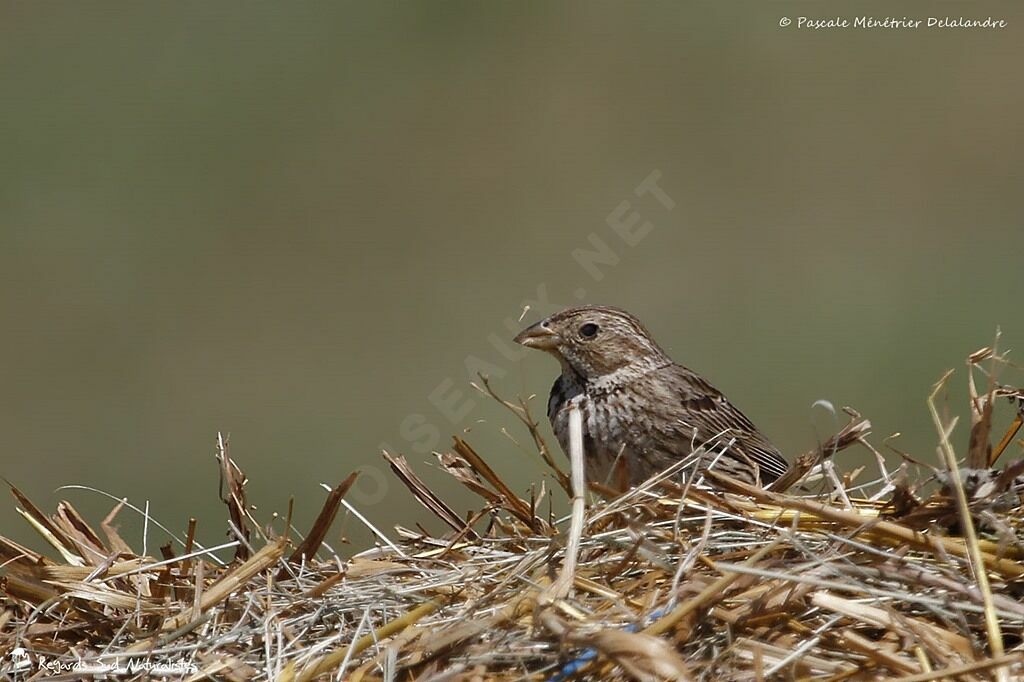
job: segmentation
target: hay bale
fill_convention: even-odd
[[[868,447],[869,424],[857,416],[824,448],[797,459],[792,472],[775,490],[761,490],[716,474],[689,477],[689,460],[621,496],[592,496],[574,523],[540,514],[540,499],[522,499],[461,439],[439,457],[442,467],[483,499],[482,508],[464,517],[423,483],[402,457],[385,456],[410,493],[452,530],[440,537],[399,527],[393,537],[374,528],[382,543],[343,561],[322,544],[354,477],[334,487],[305,541],[264,536],[245,501],[245,477],[219,438],[218,455],[233,541],[214,549],[198,546],[195,524],[159,557],[138,555],[110,524],[121,505],[95,530],[66,501],[48,516],[12,487],[23,516],[61,556],[58,562],[0,537],[5,604],[0,616],[0,653],[8,674],[118,672],[160,678],[409,680],[488,679],[570,680],[931,679],[1010,679],[1023,677],[1024,575],[1019,464],[994,473],[995,460],[1010,447],[1022,422],[1021,391],[992,383],[979,395],[971,381],[972,429],[963,473],[948,436],[952,426],[934,414],[948,470],[935,489],[909,484],[907,466],[891,472],[879,454],[879,473],[869,481],[863,471],[838,476],[832,456],[853,444]],[[571,479],[558,469],[524,404],[502,401],[522,419],[561,487],[572,495]],[[1017,401],[1012,431],[991,442],[991,408],[1000,395]],[[980,355],[972,364],[1000,359],[994,352]]]

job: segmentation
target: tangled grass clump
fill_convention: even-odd
[[[870,424],[851,411],[850,423],[821,448],[798,458],[785,478],[766,491],[711,472],[692,479],[688,460],[620,496],[593,485],[590,504],[553,460],[524,404],[503,401],[524,423],[557,483],[575,503],[573,517],[558,520],[542,512],[545,487],[525,499],[513,491],[466,441],[456,438],[450,451],[438,454],[439,465],[483,500],[480,509],[463,516],[424,483],[402,457],[384,453],[393,471],[420,503],[451,530],[443,535],[399,528],[374,547],[343,560],[324,541],[355,475],[331,490],[313,527],[299,542],[262,530],[245,498],[245,477],[220,439],[218,455],[233,541],[210,549],[197,543],[195,522],[160,549],[160,557],[139,555],[112,525],[121,502],[96,530],[65,501],[48,515],[12,486],[23,516],[60,556],[57,561],[0,537],[4,606],[0,616],[0,655],[6,676],[19,679],[53,669],[142,678],[413,680],[493,679],[518,680],[1004,679],[1024,677],[1024,531],[1019,494],[1023,464],[994,469],[1001,454],[1011,449],[1024,417],[1022,391],[997,384],[990,370],[987,388],[976,390],[974,373],[1005,365],[1002,355],[987,349],[969,358],[971,426],[968,444],[958,456],[951,442],[954,420],[940,417],[932,393],[931,405],[945,467],[931,487],[911,482],[907,463],[892,471],[868,440]],[[865,446],[875,455],[879,472],[837,474],[832,458],[849,446]],[[993,438],[992,413],[1001,396],[1012,400],[1017,413],[1007,434]]]

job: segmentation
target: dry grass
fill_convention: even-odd
[[[219,441],[222,484],[234,541],[216,549],[198,546],[194,521],[177,544],[160,547],[160,557],[142,556],[116,533],[112,514],[95,530],[66,501],[46,515],[14,488],[22,515],[55,550],[55,561],[0,537],[4,605],[0,617],[1,668],[17,679],[42,671],[80,677],[85,669],[122,669],[121,678],[412,680],[495,679],[523,680],[1014,679],[1024,678],[1024,572],[1019,463],[990,474],[1003,451],[1020,451],[1021,391],[996,384],[993,370],[1007,363],[995,350],[971,355],[970,441],[959,459],[951,438],[954,422],[934,408],[942,380],[930,400],[946,468],[932,488],[910,484],[908,465],[891,470],[867,440],[869,424],[857,416],[822,449],[799,458],[790,476],[773,490],[759,490],[714,474],[692,480],[688,461],[622,496],[577,495],[575,525],[545,515],[547,490],[522,499],[460,438],[439,458],[440,466],[482,499],[480,510],[463,516],[426,486],[402,457],[385,455],[397,476],[417,499],[451,530],[440,537],[398,528],[392,536],[375,529],[380,545],[343,561],[322,545],[353,478],[332,489],[314,526],[302,541],[265,536],[245,500],[245,477]],[[832,456],[850,446],[865,446],[877,455],[878,473],[836,473]],[[503,401],[522,421],[554,471],[553,480],[572,497],[573,479],[558,470],[524,405]],[[1001,395],[1013,400],[1017,415],[1008,433],[992,434],[993,408]],[[973,374],[989,377],[978,391]]]

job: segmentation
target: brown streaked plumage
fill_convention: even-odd
[[[581,404],[588,479],[621,488],[638,484],[703,447],[696,470],[712,468],[744,481],[764,486],[779,477],[788,466],[781,454],[725,396],[693,371],[672,361],[635,317],[614,307],[586,306],[566,309],[522,331],[515,339],[518,344],[552,353],[558,360],[563,371],[552,387],[547,412],[562,449],[568,451],[568,401],[583,395]]]

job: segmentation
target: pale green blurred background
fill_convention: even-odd
[[[467,356],[485,362],[503,392],[546,394],[557,365],[537,353],[509,362],[488,337],[511,338],[521,307],[543,285],[555,303],[597,302],[622,306],[640,316],[675,357],[713,379],[791,456],[831,430],[830,418],[810,406],[818,398],[855,406],[875,422],[877,438],[902,430],[901,447],[927,460],[937,440],[923,402],[931,385],[948,366],[961,368],[953,396],[963,406],[963,359],[1002,326],[1006,345],[1024,347],[1022,191],[1024,12],[1014,3],[903,4],[897,16],[994,16],[1010,22],[1006,30],[802,30],[779,27],[781,16],[835,15],[838,4],[427,4],[23,3],[5,5],[0,25],[4,123],[0,131],[1,474],[49,510],[64,495],[96,520],[111,504],[91,493],[55,490],[62,483],[94,486],[130,499],[176,530],[195,514],[204,542],[220,542],[226,526],[212,453],[216,431],[231,432],[233,454],[250,477],[250,495],[265,520],[295,495],[297,526],[306,528],[324,498],[318,482],[336,483],[357,467],[369,473],[350,499],[381,528],[425,522],[425,515],[381,463],[382,442],[402,453],[461,511],[478,504],[435,470],[430,452],[461,431],[519,491],[545,476],[538,458],[501,436],[503,426],[527,442],[509,415],[468,388]],[[605,222],[624,200],[654,226],[637,246],[627,246]],[[595,234],[620,260],[597,281],[571,255]],[[0,532],[25,541],[31,537],[10,503],[0,504]],[[675,209],[633,191],[655,169]],[[447,381],[441,396],[456,403],[454,422],[428,396]],[[369,540],[350,518],[337,526],[360,548]],[[874,3],[838,13],[886,15],[892,3]],[[137,519],[123,514],[124,534],[140,548]]]

